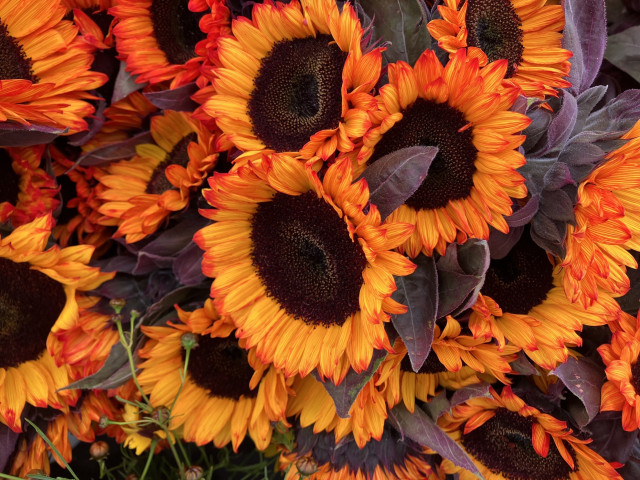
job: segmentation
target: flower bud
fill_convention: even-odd
[[[184,477],[185,480],[200,480],[202,477],[204,472],[202,467],[195,465],[189,467],[185,470]]]
[[[89,450],[90,455],[93,459],[98,460],[105,458],[109,452],[109,447],[107,443],[103,441],[97,441],[92,443]]]
[[[298,459],[296,463],[296,467],[299,473],[304,476],[309,476],[317,472],[318,468],[317,462],[313,458],[309,457],[303,457]]]
[[[110,307],[117,313],[121,313],[120,312],[124,306],[125,306],[126,302],[124,299],[120,298],[114,298],[116,299],[111,299],[109,303]]]
[[[193,349],[197,347],[198,345],[198,335],[195,334],[190,332],[187,332],[181,336],[181,343],[182,347],[186,350],[189,349]]]
[[[156,407],[151,414],[151,418],[156,421],[163,424],[167,422],[169,420],[170,416],[170,412],[168,408],[164,406],[159,406],[161,407]]]

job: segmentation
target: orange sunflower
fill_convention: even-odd
[[[523,94],[529,97],[557,96],[557,89],[572,86],[565,78],[569,73],[571,52],[561,47],[563,27],[565,23],[563,6],[544,0],[444,0],[444,5],[437,7],[443,19],[433,20],[428,24],[429,33],[438,41],[439,46],[453,55],[460,49],[467,49],[469,56],[478,59],[481,67],[496,60],[505,59],[508,65],[506,76],[522,88]]]
[[[88,44],[98,50],[110,50],[114,45],[114,38],[112,32],[112,28],[114,21],[113,17],[107,14],[107,10],[114,5],[114,0],[61,0],[62,4],[67,7],[68,11],[73,13],[74,22],[78,27],[83,40]]]
[[[13,226],[18,226],[32,221],[37,217],[47,214],[56,209],[60,202],[56,198],[58,191],[55,179],[40,167],[45,144],[32,147],[0,149],[0,222],[4,223],[10,220]]]
[[[387,403],[390,409],[401,401],[410,412],[414,412],[415,400],[429,401],[438,393],[436,389],[441,387],[456,391],[465,386],[486,381],[491,384],[497,379],[504,383],[511,383],[504,375],[513,371],[508,363],[516,360],[519,347],[508,345],[501,349],[496,345],[483,339],[476,339],[469,335],[462,335],[460,323],[448,315],[444,328],[436,324],[431,352],[418,372],[414,372],[410,362],[406,347],[400,338],[394,344],[395,353],[389,354],[382,364],[378,372],[379,376],[376,383],[383,391]]]
[[[57,348],[55,333],[72,327],[79,321],[78,300],[83,294],[77,291],[96,289],[105,280],[112,278],[113,274],[102,273],[99,269],[87,266],[93,250],[90,246],[69,247],[64,249],[55,246],[45,249],[53,224],[51,214],[14,229],[12,233],[0,240],[0,273],[5,276],[0,293],[0,334],[3,338],[3,346],[0,355],[0,420],[16,432],[21,431],[21,415],[26,403],[43,408],[49,406],[60,409],[76,402],[78,392],[58,390],[70,383],[71,373],[68,365],[57,366],[53,356]]]
[[[296,427],[296,443],[292,451],[284,450],[279,459],[280,470],[287,471],[285,480],[413,480],[417,479],[437,480],[441,478],[431,466],[430,457],[423,447],[409,439],[400,435],[395,429],[385,424],[384,432],[378,440],[372,440],[362,447],[356,444],[350,435],[338,441],[330,433],[315,433],[309,428]]]
[[[469,327],[475,337],[494,338],[501,347],[505,345],[506,341],[521,348],[535,363],[546,369],[553,369],[559,363],[565,362],[569,354],[568,347],[583,345],[579,333],[584,325],[597,326],[617,321],[621,313],[619,306],[611,296],[601,291],[597,302],[587,308],[568,299],[562,287],[564,271],[559,265],[555,265],[546,252],[535,244],[526,230],[520,240],[503,259],[491,261],[481,292],[470,316]]]
[[[206,34],[199,28],[202,20],[210,9],[209,4],[212,0],[116,0],[115,5],[107,11],[115,17],[118,22],[113,30],[116,40],[116,46],[121,59],[127,63],[127,71],[137,77],[135,82],[156,84],[170,80],[170,88],[176,88],[197,80],[201,75],[200,68],[204,58],[196,52],[206,48]]]
[[[353,7],[347,2],[340,12],[334,0],[294,0],[287,4],[267,2],[253,6],[253,21],[241,16],[232,22],[233,37],[218,38],[218,55],[222,67],[215,70],[214,93],[202,106],[202,112],[215,119],[217,124],[239,150],[250,152],[296,153],[308,159],[316,155],[326,159],[338,149],[344,152],[351,151],[370,126],[367,110],[371,102],[370,92],[378,81],[381,69],[381,47],[363,55],[361,45],[363,30]]]
[[[606,367],[607,380],[601,388],[601,411],[622,411],[622,425],[625,431],[634,431],[640,428],[640,363],[638,359],[640,352],[640,325],[636,318],[625,314],[619,323],[620,328],[613,333],[610,343],[602,345],[597,349]]]
[[[618,296],[626,293],[631,285],[626,273],[626,267],[637,268],[637,263],[628,250],[640,251],[640,121],[628,133],[620,138],[629,140],[622,147],[608,154],[605,161],[597,167],[578,187],[578,199],[575,207],[576,225],[567,225],[566,254],[562,264],[565,270],[563,286],[567,297],[586,306],[598,300],[598,290],[603,289]]]
[[[515,170],[526,163],[524,157],[517,150],[526,137],[517,134],[531,123],[525,115],[508,111],[520,93],[520,89],[503,80],[508,65],[505,60],[495,62],[480,70],[477,60],[467,58],[464,50],[459,51],[443,68],[433,51],[426,49],[413,68],[402,61],[389,65],[389,83],[380,89],[378,118],[380,125],[369,132],[357,157],[361,168],[396,150],[415,145],[437,146],[439,151],[430,168],[427,178],[407,201],[389,216],[389,220],[410,223],[416,226],[414,233],[399,249],[413,258],[421,252],[431,256],[434,249],[443,255],[447,244],[456,240],[461,243],[468,237],[488,239],[490,225],[503,232],[509,231],[503,216],[511,214],[512,198],[524,198],[526,194],[524,178]]]
[[[172,324],[168,327],[142,327],[145,334],[150,339],[139,352],[141,358],[139,382],[144,391],[149,394],[152,406],[168,406],[174,404],[170,426],[171,430],[179,430],[185,440],[201,445],[213,442],[218,449],[231,442],[235,452],[248,432],[259,450],[264,450],[270,443],[272,432],[271,422],[285,421],[285,411],[289,389],[281,372],[260,363],[253,352],[247,353],[243,348],[245,343],[230,336],[235,327],[228,318],[219,318],[211,300],[207,300],[204,307],[193,312],[186,312],[178,309],[178,315],[182,323]],[[185,355],[183,345],[185,335],[196,336],[197,347],[191,351],[187,365],[187,377],[181,389],[180,373],[184,367]]]
[[[78,34],[78,29],[71,21],[63,20],[67,10],[60,3],[47,0],[35,0],[27,2],[16,0],[0,0],[0,122],[9,121],[28,125],[32,123],[63,129],[69,127],[69,134],[87,129],[87,123],[82,118],[94,112],[94,107],[84,100],[94,98],[86,92],[104,84],[108,80],[105,75],[90,71],[93,60],[90,46],[82,41]]]
[[[163,115],[156,116],[151,119],[151,131],[155,144],[141,144],[136,147],[137,155],[131,159],[115,162],[103,168],[104,173],[96,176],[100,183],[98,197],[104,203],[97,209],[104,217],[99,220],[101,225],[118,226],[115,236],[125,236],[127,243],[136,242],[155,232],[172,212],[180,211],[188,206],[192,192],[201,185],[205,177],[213,170],[218,158],[216,143],[217,136],[188,114],[180,112],[164,111]]]
[[[413,232],[412,225],[388,222],[382,224],[376,207],[372,205],[366,215],[362,209],[368,204],[369,190],[364,180],[353,183],[351,163],[346,158],[331,165],[321,182],[313,168],[285,155],[274,154],[258,163],[250,163],[229,174],[217,174],[208,181],[212,189],[204,190],[204,197],[217,209],[200,213],[216,222],[196,233],[194,240],[204,250],[203,273],[214,278],[210,293],[221,313],[231,316],[238,328],[237,336],[246,339],[246,348],[256,347],[258,357],[263,361],[284,369],[287,377],[298,374],[305,376],[317,367],[320,376],[332,378],[337,385],[346,373],[340,362],[345,354],[351,366],[358,372],[368,368],[374,348],[392,350],[384,326],[390,314],[403,312],[406,308],[389,298],[396,288],[393,275],[409,275],[416,266],[400,254],[391,251]]]
[[[585,445],[592,440],[581,440],[572,435],[572,431],[566,427],[566,423],[529,406],[506,386],[499,395],[492,387],[490,397],[477,397],[457,406],[439,418],[438,425],[463,447],[474,462],[486,480],[529,479],[558,479],[576,480],[599,479],[621,479],[613,467],[595,452]],[[451,461],[444,459],[442,466],[444,471],[449,474],[459,473],[461,480],[473,480],[477,478],[474,474],[454,465]]]

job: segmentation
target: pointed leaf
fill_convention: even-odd
[[[590,433],[590,437],[593,441],[588,446],[609,461],[614,461],[623,464],[627,463],[632,455],[635,443],[639,433],[636,431],[627,432],[622,427],[622,413],[619,411],[607,411],[598,414],[584,429]],[[639,478],[637,477],[622,477],[625,478]]]
[[[203,251],[195,243],[191,243],[182,251],[176,259],[173,265],[173,270],[180,283],[187,286],[196,285],[205,280],[205,277],[202,272],[201,268]]]
[[[13,432],[10,428],[0,422],[0,472],[8,471],[7,466],[9,459],[14,454],[20,433]]]
[[[88,119],[89,129],[85,131],[77,133],[69,137],[68,143],[73,146],[80,146],[84,145],[100,131],[105,122],[104,112],[107,106],[107,102],[101,97],[97,104],[97,109],[90,119]]]
[[[608,37],[608,43],[605,53],[605,58],[621,70],[633,77],[636,81],[640,82],[640,54],[638,50],[638,45],[640,45],[640,26],[636,25],[629,28],[619,33]]]
[[[115,343],[112,347],[106,361],[100,370],[95,373],[70,384],[61,390],[76,389],[102,389],[115,388],[123,384],[131,378],[131,374],[126,351],[124,347],[121,343]]]
[[[540,372],[536,369],[534,365],[531,363],[523,352],[519,352],[516,360],[510,363],[511,368],[516,374],[523,375],[535,375],[539,376]]]
[[[549,125],[547,133],[547,151],[561,151],[568,140],[576,122],[578,113],[578,106],[576,98],[566,91],[562,97],[562,104],[559,111],[555,114]]]
[[[316,370],[311,373],[316,380],[323,384],[326,390],[333,399],[338,416],[342,418],[350,418],[349,412],[355,400],[362,389],[373,376],[388,353],[383,350],[375,350],[368,368],[362,372],[357,373],[351,368],[341,383],[338,385],[333,384],[330,380],[322,381]]]
[[[383,220],[406,201],[418,188],[426,177],[430,166],[438,151],[437,147],[414,146],[402,149],[391,153],[377,160],[364,171],[363,176],[369,185],[370,195],[370,203],[376,205]]]
[[[126,140],[102,146],[88,152],[79,157],[76,163],[84,166],[101,165],[120,160],[130,158],[136,154],[136,146],[145,143],[153,143],[153,139],[150,132],[146,131],[138,134]]]
[[[0,122],[0,147],[25,147],[49,143],[59,136],[69,132],[68,128],[62,130],[57,128],[45,126],[31,125],[27,126],[8,122]]]
[[[456,465],[470,471],[480,478],[483,478],[479,470],[471,459],[458,443],[453,440],[443,431],[436,424],[423,410],[416,406],[414,413],[412,415],[401,403],[392,409],[393,414],[404,435],[419,444],[432,449],[445,458],[451,461]]]
[[[604,371],[589,359],[582,357],[578,359],[569,356],[567,361],[550,372],[558,377],[564,384],[583,404],[588,416],[588,421],[593,420],[600,410],[600,394],[602,385],[605,379]],[[584,423],[579,426],[583,427]]]
[[[112,104],[127,97],[129,94],[141,89],[147,84],[143,83],[136,83],[135,78],[126,71],[126,64],[123,60],[120,64],[118,73],[115,82],[111,100],[111,104]]]
[[[189,98],[198,91],[198,87],[195,82],[193,82],[186,85],[173,89],[169,89],[156,92],[146,92],[142,94],[155,106],[160,109],[193,112],[198,106],[198,104]]]
[[[491,259],[498,260],[506,257],[513,247],[513,246],[517,244],[521,237],[524,231],[524,227],[520,226],[521,227],[511,227],[508,233],[506,234],[496,230],[491,231],[488,241]]]
[[[450,404],[451,408],[474,398],[483,397],[491,398],[490,390],[491,386],[487,383],[483,382],[482,383],[471,385],[466,386],[454,392]]]
[[[511,215],[504,218],[509,226],[510,227],[521,227],[529,223],[538,210],[539,206],[540,198],[540,194],[533,194],[525,206],[518,209]]]
[[[431,345],[433,338],[436,316],[438,309],[438,280],[435,262],[433,258],[420,254],[414,261],[417,265],[416,269],[411,275],[403,277],[396,277],[397,290],[392,294],[392,299],[409,307],[406,313],[392,316],[392,323],[405,344],[414,371],[419,371],[431,350]]]

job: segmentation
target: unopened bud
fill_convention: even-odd
[[[126,480],[138,480],[139,477],[137,475],[133,474],[129,474],[125,479]]]
[[[107,443],[103,441],[95,441],[90,447],[89,452],[91,457],[96,460],[103,459],[108,455],[109,451],[109,447]]]
[[[151,418],[152,418],[156,421],[163,424],[167,422],[169,420],[170,416],[170,412],[168,408],[164,406],[159,407],[155,408],[151,414]]]
[[[309,476],[317,472],[318,468],[317,462],[313,458],[309,457],[303,457],[298,459],[296,463],[296,467],[299,473],[305,476]]]
[[[121,313],[120,312],[124,306],[125,306],[126,302],[124,299],[120,298],[114,298],[116,299],[111,299],[109,303],[110,307],[117,313]]]
[[[106,429],[109,424],[109,418],[105,415],[104,415],[100,417],[98,425],[100,429]]]
[[[184,476],[184,480],[200,480],[202,477],[204,472],[202,467],[196,465],[188,467],[185,471]]]
[[[198,335],[195,334],[190,332],[187,332],[181,336],[181,343],[182,347],[186,350],[189,349],[193,349],[197,347],[198,345]]]

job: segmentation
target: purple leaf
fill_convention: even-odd
[[[357,373],[352,369],[349,370],[342,382],[338,385],[333,384],[330,380],[322,381],[316,370],[311,373],[316,380],[323,384],[326,390],[333,399],[338,416],[342,418],[350,418],[349,412],[355,400],[362,389],[372,377],[388,353],[383,350],[374,350],[372,358],[368,368],[362,372]]]
[[[111,100],[111,104],[115,103],[125,98],[132,93],[143,88],[147,84],[143,83],[136,83],[135,78],[126,71],[126,64],[123,60],[120,64],[118,73],[115,82]]]
[[[508,233],[505,234],[495,229],[490,232],[488,243],[491,259],[498,260],[506,257],[513,247],[520,239],[524,231],[524,227],[521,226],[517,227],[511,227]]]
[[[564,384],[582,403],[588,416],[588,421],[593,420],[600,410],[600,396],[601,388],[605,378],[604,371],[589,359],[583,357],[576,359],[570,356],[567,361],[550,372],[558,377]]]
[[[42,144],[46,144],[51,142],[60,135],[67,133],[69,129],[61,130],[53,127],[34,125],[34,124],[27,126],[10,122],[0,122],[0,147],[27,147]]]
[[[68,143],[73,146],[81,146],[85,144],[99,132],[105,122],[104,111],[107,106],[107,102],[102,98],[98,103],[98,107],[92,118],[88,122],[90,126],[89,130],[77,133],[69,137]]]
[[[636,25],[629,28],[619,33],[608,37],[608,43],[605,53],[605,58],[621,70],[633,77],[636,81],[640,82],[640,56],[638,52],[638,45],[640,45],[640,26]]]
[[[173,271],[176,276],[183,285],[196,285],[205,280],[205,276],[202,274],[201,267],[203,252],[195,243],[191,243],[184,249],[176,259],[173,265]]]
[[[523,95],[519,95],[518,97],[512,106],[509,110],[515,112],[523,114],[526,114],[526,112],[528,105],[528,101],[527,97]]]
[[[550,122],[547,133],[547,146],[546,151],[554,150],[561,151],[568,140],[576,122],[578,111],[578,106],[576,98],[569,93],[564,92],[562,99],[562,104],[559,110]]]
[[[163,256],[173,256],[182,250],[192,242],[193,236],[196,232],[211,222],[198,215],[191,212],[186,212],[180,218],[180,222],[175,226],[159,235],[157,238],[147,244],[141,251],[149,254],[153,254]]]
[[[539,377],[540,373],[535,367],[527,358],[522,352],[519,352],[518,357],[515,361],[511,362],[510,365],[512,369],[516,374],[523,375],[538,375]]]
[[[146,92],[142,94],[155,106],[160,109],[193,112],[198,106],[198,104],[189,98],[198,91],[198,86],[193,82],[186,85],[174,89],[170,89],[154,92]]]
[[[437,147],[416,146],[401,149],[391,153],[377,160],[365,170],[361,177],[365,178],[369,186],[370,194],[370,203],[377,206],[383,220],[406,201],[418,188],[427,176],[429,168],[438,151]]]
[[[491,398],[490,388],[490,384],[484,382],[477,384],[471,385],[464,387],[459,390],[455,391],[451,399],[450,406],[451,408],[474,398],[480,397],[484,397]]]
[[[14,453],[20,433],[13,432],[9,427],[1,423],[0,424],[0,472],[8,471],[7,466],[9,460]]]
[[[542,198],[542,206],[541,208],[547,217],[553,220],[563,222],[575,223],[574,205],[572,200],[569,195],[562,190],[556,190],[554,191],[546,191]]]
[[[559,225],[542,213],[534,217],[531,226],[531,235],[535,243],[544,249],[557,255],[562,258],[565,256],[565,248],[563,244],[566,232],[566,224]]]
[[[565,20],[565,27],[563,39],[563,47],[573,52],[573,56],[570,60],[572,65],[569,80],[572,84],[571,91],[578,94],[587,89],[592,83],[599,71],[604,55],[607,38],[605,4],[604,0],[564,0]]]
[[[570,171],[567,165],[561,162],[555,162],[547,171],[544,176],[544,180],[545,190],[550,191],[558,190],[567,185],[575,184],[574,180],[572,179]],[[542,199],[544,202],[544,194]]]
[[[599,147],[592,143],[573,142],[567,145],[565,149],[560,154],[558,158],[558,162],[570,166],[595,165],[604,159],[606,153]]]
[[[622,429],[622,413],[619,411],[607,411],[598,414],[584,429],[590,433],[590,437],[593,441],[588,446],[609,461],[613,461],[623,464],[627,463],[632,455],[634,445],[638,437],[637,430],[629,432]],[[622,477],[625,478],[639,478],[637,477]]]
[[[538,210],[540,199],[539,194],[533,194],[525,206],[518,209],[511,215],[504,218],[509,226],[510,227],[521,227],[529,223]]]
[[[392,299],[409,307],[406,313],[392,316],[392,323],[406,346],[413,370],[417,371],[421,368],[430,352],[433,338],[436,316],[438,309],[438,276],[433,258],[420,254],[414,261],[417,265],[416,269],[411,275],[403,277],[396,277],[397,290],[392,295]]]
[[[101,369],[95,373],[70,384],[61,390],[76,389],[104,389],[115,388],[125,383],[131,378],[131,374],[126,351],[121,343],[117,343],[113,345],[105,362]]]
[[[612,135],[608,136],[604,136],[603,139],[618,138],[620,134],[625,133],[635,124],[640,116],[640,89],[631,89],[623,92],[609,102],[601,109],[591,115],[588,119],[585,125],[586,130],[594,131],[589,133],[599,134],[608,133]]]
[[[138,134],[128,139],[123,141],[105,145],[88,152],[79,157],[76,163],[84,166],[101,165],[116,161],[130,158],[136,154],[136,146],[145,143],[153,143],[153,139],[150,132],[146,131]]]
[[[176,316],[174,305],[184,305],[190,302],[196,302],[203,304],[208,297],[209,289],[205,287],[185,286],[176,289],[166,294],[158,301],[146,309],[145,314],[141,317],[140,322],[143,325],[153,326],[161,324],[166,318],[167,314]]]
[[[152,254],[142,251],[138,255],[136,265],[132,272],[133,275],[146,275],[157,269],[172,268],[175,259],[170,257]]]
[[[470,471],[480,478],[483,478],[480,472],[474,463],[460,445],[453,440],[442,430],[437,425],[423,410],[416,406],[414,413],[410,413],[402,403],[392,409],[394,416],[404,435],[419,444],[432,449],[445,458],[451,461],[456,465]]]
[[[485,240],[469,239],[463,244],[449,244],[444,256],[437,261],[438,285],[438,307],[437,318],[441,318],[449,314],[456,315],[462,312],[475,303],[479,292],[484,282],[484,277],[489,266],[490,258],[488,245]]]
[[[607,92],[607,86],[598,85],[590,88],[581,93],[577,98],[578,110],[576,123],[570,136],[574,136],[583,130],[588,115],[592,112],[594,108],[603,98]]]
[[[530,155],[537,154],[540,150],[539,142],[542,144],[546,133],[552,118],[552,114],[548,110],[541,108],[531,108],[527,113],[532,122],[523,132],[526,136],[526,137],[523,147],[528,156]]]
[[[426,412],[430,417],[432,419],[436,420],[443,414],[450,409],[452,405],[450,401],[447,397],[447,390],[442,390],[433,398],[427,403],[424,406]]]

